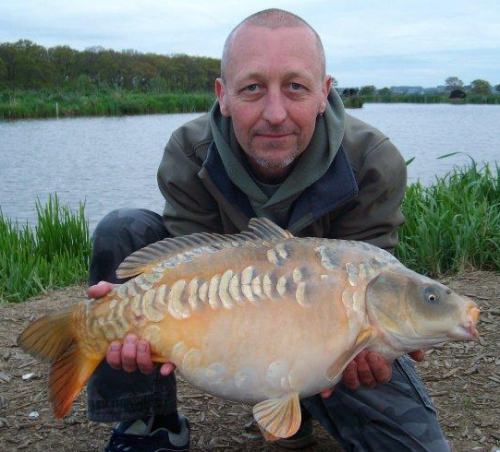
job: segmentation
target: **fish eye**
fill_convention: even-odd
[[[438,299],[437,295],[433,294],[429,294],[428,297],[428,301],[432,303],[436,302]]]
[[[439,296],[435,291],[428,287],[428,288],[425,289],[424,293],[426,301],[431,304],[435,304],[435,303],[439,302]]]

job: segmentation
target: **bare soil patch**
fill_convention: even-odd
[[[500,451],[500,273],[476,272],[444,280],[454,289],[473,298],[481,307],[482,313],[479,328],[482,337],[478,343],[453,343],[429,351],[425,360],[418,368],[437,407],[441,424],[455,451]],[[103,450],[110,432],[111,425],[93,423],[87,420],[85,412],[85,393],[77,399],[71,415],[63,420],[54,420],[47,399],[47,366],[38,362],[21,351],[16,345],[16,337],[30,321],[46,313],[85,298],[84,287],[72,287],[47,294],[17,305],[0,306],[0,451],[26,450],[33,451],[92,451]],[[258,433],[245,427],[251,419],[250,407],[217,399],[194,389],[183,381],[179,381],[179,403],[181,411],[187,415],[192,424],[192,450],[245,450],[278,451],[278,447],[264,442]],[[340,451],[336,443],[317,423],[315,430],[318,445],[308,450],[315,451]]]

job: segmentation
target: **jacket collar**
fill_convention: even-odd
[[[324,175],[304,191],[295,202],[292,211],[287,227],[292,233],[296,233],[326,214],[336,209],[346,202],[356,197],[359,191],[352,167],[341,144],[332,163]],[[218,202],[237,215],[226,212],[235,220],[235,224],[240,230],[245,229],[249,220],[256,215],[247,197],[230,179],[223,164],[214,142],[213,141],[208,150],[207,156],[198,175],[207,188]]]

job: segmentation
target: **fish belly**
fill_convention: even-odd
[[[180,341],[173,346],[172,360],[177,363],[178,369],[186,380],[195,386],[213,395],[227,399],[251,403],[278,397],[291,392],[298,392],[302,398],[315,394],[335,383],[328,374],[328,370],[334,362],[345,354],[355,339],[356,332],[352,325],[348,326],[340,303],[329,306],[319,304],[306,310],[293,301],[287,299],[281,303],[270,301],[268,306],[250,306],[231,311],[221,312],[212,320],[199,338],[198,345],[194,346],[192,340]]]

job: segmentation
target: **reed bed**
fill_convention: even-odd
[[[437,177],[434,184],[426,187],[418,183],[409,186],[403,203],[403,212],[406,218],[405,224],[400,231],[400,243],[396,249],[396,256],[406,265],[418,272],[435,276],[446,274],[460,273],[475,269],[500,271],[500,167],[496,164],[494,169],[487,165],[480,169],[473,159],[471,165],[461,168],[456,168],[443,177]]]
[[[47,203],[43,206],[38,199],[36,203],[37,217],[37,224],[33,229],[28,225],[19,226],[3,216],[0,210],[0,303],[9,302],[18,302],[51,289],[67,286],[84,281],[87,274],[91,247],[89,234],[88,223],[84,214],[84,207],[82,203],[76,212],[71,211],[68,207],[60,205],[57,195],[49,197]]]
[[[107,90],[98,92],[89,93],[42,91],[25,91],[0,93],[0,119],[13,119],[86,116],[114,116],[140,114],[167,113],[187,113],[208,111],[216,98],[210,93],[176,93],[172,92],[160,93],[148,93],[120,90]]]
[[[444,177],[438,177],[432,186],[424,186],[419,183],[409,186],[403,204],[406,222],[400,231],[400,243],[396,249],[396,255],[404,264],[418,272],[434,276],[464,272],[470,270],[500,270],[500,168],[496,164],[494,169],[487,165],[480,169],[474,161],[469,166],[455,169]],[[51,289],[86,281],[91,246],[88,227],[83,205],[75,212],[60,204],[56,194],[42,206],[40,200],[36,202],[38,221],[33,229],[26,225],[20,227],[0,214],[0,302],[18,302]]]

